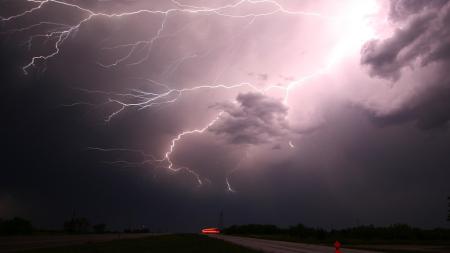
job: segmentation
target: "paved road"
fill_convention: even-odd
[[[370,250],[376,250],[386,252],[384,251],[391,252],[397,252],[404,251],[413,252],[436,253],[442,253],[444,252],[449,253],[450,251],[450,245],[428,244],[403,244],[389,245],[377,244],[375,245],[353,245],[354,247],[363,248]]]
[[[271,253],[334,253],[336,248],[331,247],[316,245],[298,243],[288,242],[269,240],[259,239],[244,237],[228,236],[222,235],[211,235],[211,237],[217,238],[235,244],[261,251]],[[372,253],[376,251],[373,251],[346,249],[341,249],[341,253]]]
[[[70,245],[109,241],[117,239],[126,239],[139,238],[149,236],[154,234],[107,234],[103,235],[68,235],[46,236],[22,236],[4,237],[0,237],[0,253],[13,252],[32,249],[45,248],[57,247]]]

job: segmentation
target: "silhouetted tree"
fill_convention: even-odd
[[[97,224],[93,226],[94,232],[98,234],[102,234],[106,232],[106,224]]]
[[[23,235],[32,234],[33,230],[34,230],[30,221],[27,220],[19,217],[15,217],[15,218],[8,220],[0,220],[0,234],[3,235]]]
[[[236,226],[232,226],[226,229],[225,228],[225,233],[234,234],[241,234],[256,235],[263,234],[261,235],[268,234],[277,234],[281,232],[281,231],[277,226],[273,225],[269,225],[251,224],[247,224],[249,225]]]
[[[234,225],[223,230],[227,234],[250,235],[284,235],[292,238],[301,240],[310,239],[318,240],[322,241],[327,240],[339,240],[341,241],[347,239],[370,240],[450,240],[450,229],[439,228],[430,230],[410,227],[409,225],[403,224],[395,224],[385,227],[376,227],[373,225],[360,226],[338,230],[334,230],[329,231],[319,228],[310,228],[300,224],[284,229],[271,225],[266,225],[251,224],[247,225]]]
[[[87,233],[89,230],[90,225],[87,219],[82,217],[83,218],[73,218],[70,220],[65,222],[64,225],[64,230],[68,233]]]

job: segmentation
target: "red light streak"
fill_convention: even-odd
[[[204,234],[220,234],[220,230],[217,228],[205,228],[201,230],[201,233]]]

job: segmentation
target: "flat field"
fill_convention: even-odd
[[[213,252],[218,253],[227,253],[231,252],[242,253],[254,253],[259,251],[252,250],[239,246],[235,245],[216,239],[201,235],[191,234],[180,234],[176,235],[168,235],[152,236],[136,239],[124,239],[105,242],[91,243],[79,245],[74,245],[54,248],[19,251],[25,253],[123,253],[161,253],[177,252],[192,253],[209,253]]]

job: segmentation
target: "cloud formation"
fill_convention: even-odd
[[[392,36],[383,40],[378,39],[367,42],[362,51],[361,64],[369,66],[370,75],[397,80],[399,79],[402,68],[409,66],[417,60],[424,66],[433,62],[443,60],[448,60],[450,55],[449,48],[450,33],[445,28],[450,25],[450,4],[433,1],[417,1],[421,4],[410,5],[410,1],[392,1],[390,18],[399,25],[404,27],[396,29]]]
[[[421,72],[423,76],[429,75],[425,80],[414,80],[407,86],[414,94],[395,115],[389,115],[385,120],[393,122],[408,120],[417,120],[419,127],[427,129],[445,125],[450,117],[449,109],[450,105],[450,81],[447,70],[450,65],[450,29],[450,2],[446,1],[391,1],[390,19],[396,27],[392,35],[385,39],[371,40],[364,45],[361,52],[361,64],[368,67],[369,74],[374,77],[378,77],[398,82],[402,77],[402,72],[409,68],[412,74]]]
[[[270,142],[277,138],[286,134],[289,130],[289,125],[286,119],[288,111],[287,107],[278,99],[272,98],[260,93],[251,93],[239,94],[235,103],[229,103],[218,105],[226,114],[219,122],[209,130],[218,135],[224,135],[232,144],[257,144]]]
[[[47,32],[60,26],[39,25],[23,32],[7,32],[43,21],[72,24],[85,18],[85,13],[53,3],[29,16],[1,24],[0,31],[0,68],[2,127],[2,174],[0,184],[0,216],[19,215],[32,219],[38,226],[59,228],[75,209],[79,214],[118,229],[145,224],[154,229],[167,228],[171,231],[196,231],[207,224],[216,224],[220,210],[225,211],[227,225],[238,223],[272,223],[286,226],[300,222],[313,226],[349,226],[357,223],[383,225],[400,221],[422,226],[445,226],[446,209],[441,207],[448,194],[450,131],[425,131],[409,126],[413,122],[423,129],[447,126],[450,115],[449,61],[448,44],[449,4],[444,1],[392,1],[390,12],[385,4],[371,24],[394,31],[388,38],[368,42],[361,53],[360,33],[345,39],[341,44],[347,24],[319,17],[278,13],[262,17],[232,18],[224,16],[176,12],[170,14],[161,35],[151,48],[142,45],[131,58],[112,68],[101,67],[98,63],[110,64],[128,54],[131,43],[152,38],[162,26],[163,15],[142,14],[118,18],[97,17],[85,23],[62,44],[60,54],[29,69],[29,75],[23,75],[22,67],[35,55],[52,52],[56,39],[35,39],[30,50],[24,46],[32,35]],[[176,7],[171,1],[119,0],[78,1],[85,7],[104,13],[116,13],[140,9],[163,10]],[[177,167],[187,166],[200,175],[205,184],[198,188],[196,178],[185,171],[174,173],[141,160],[151,154],[160,159],[168,149],[172,139],[184,131],[203,129],[219,112],[223,111],[218,121],[205,133],[186,134],[178,143],[171,159]],[[335,16],[358,14],[358,8],[347,8],[363,1],[321,1],[280,1],[287,10],[310,11]],[[108,102],[112,95],[121,101],[142,100],[142,94],[163,93],[170,89],[187,89],[177,100],[144,109],[130,107],[105,124],[104,119],[121,105]],[[281,88],[324,67],[336,50],[343,56],[324,73],[304,80],[291,90],[287,105],[274,98],[283,96]],[[9,16],[37,4],[25,1],[0,1],[1,16]],[[190,89],[199,85],[230,85],[248,83],[261,90],[273,85],[279,87],[262,94],[244,85],[233,89]],[[233,13],[265,12],[276,6],[256,3],[240,6]],[[87,147],[127,148],[131,151],[96,152]],[[203,1],[205,6],[221,6],[228,1]],[[140,65],[127,65],[144,58],[149,52],[149,57]],[[383,22],[389,11],[391,23]],[[227,182],[236,192],[227,191]],[[169,101],[180,93],[172,92]],[[288,140],[295,146],[287,149]],[[195,1],[180,1],[187,4]]]

